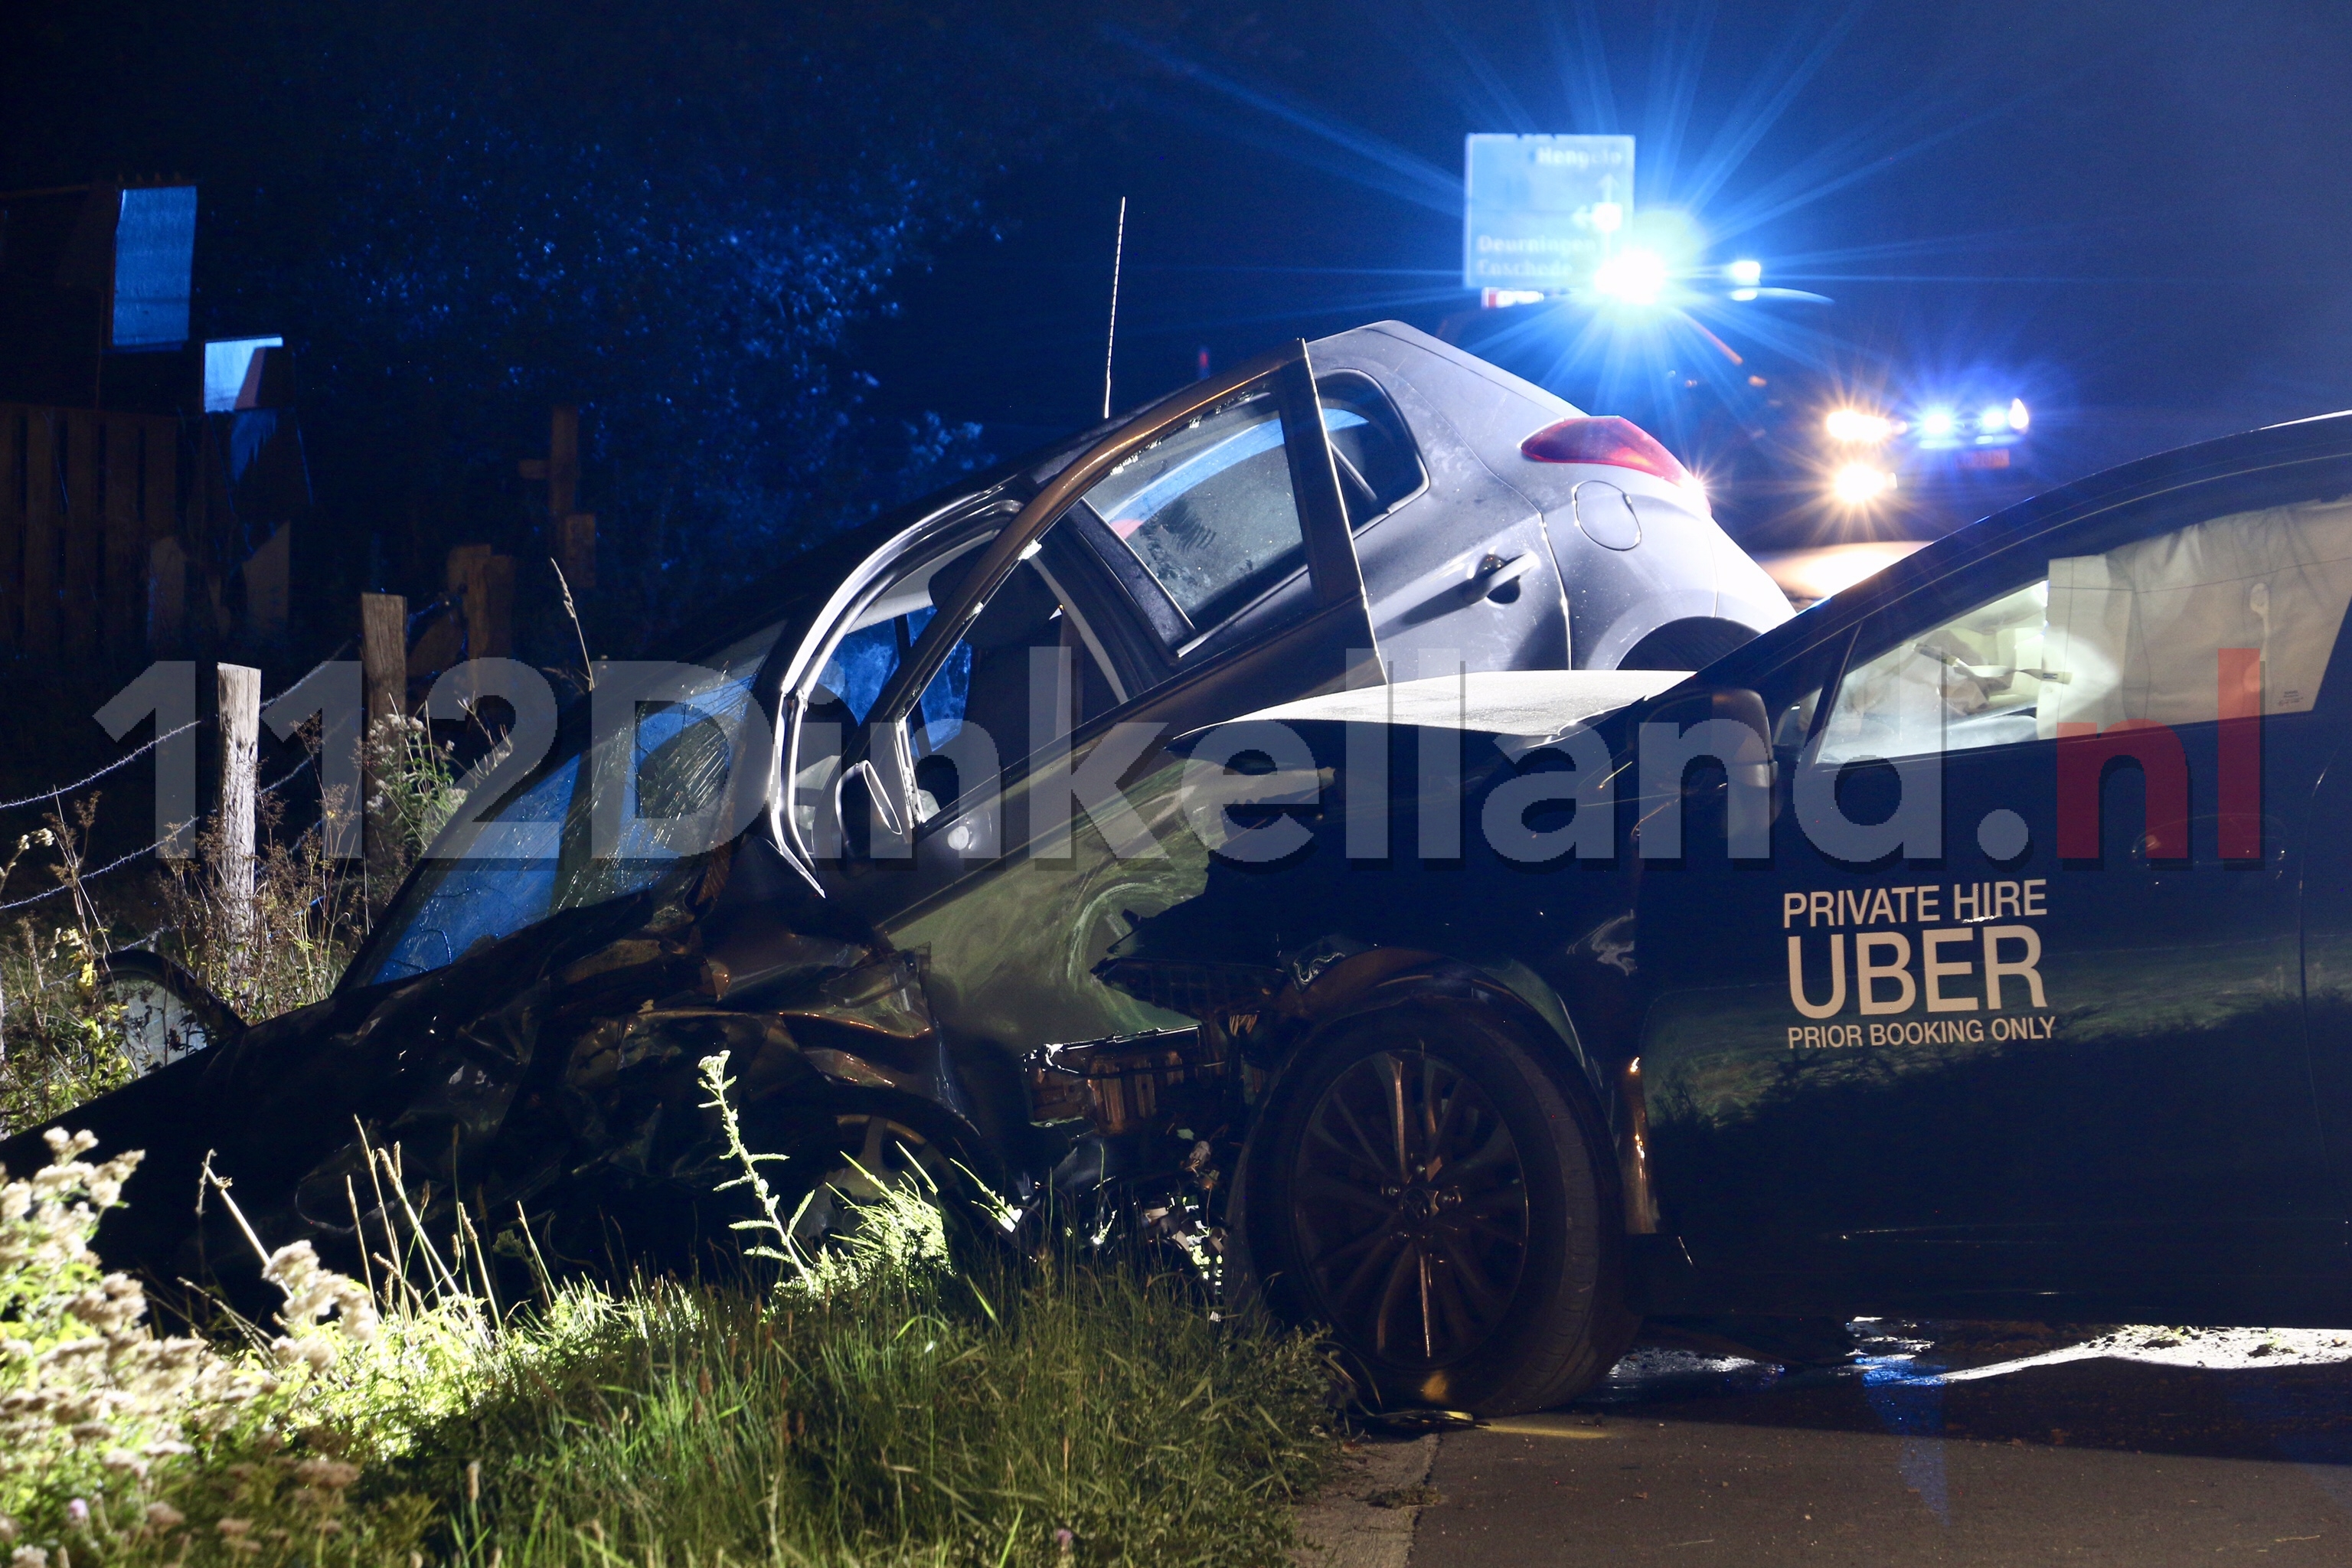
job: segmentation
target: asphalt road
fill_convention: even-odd
[[[2249,1556],[2280,1563],[2352,1564],[2352,1333],[2297,1351],[2242,1337],[2217,1356],[2147,1330],[2126,1350],[2151,1360],[2050,1359],[2072,1336],[2042,1331],[2006,1343],[1981,1332],[1864,1346],[1855,1363],[1791,1374],[1750,1363],[1654,1352],[1632,1357],[1600,1394],[1567,1410],[1445,1435],[1439,1444],[1409,1559],[1413,1568],[1492,1568],[1526,1563],[1833,1564],[2214,1563]]]

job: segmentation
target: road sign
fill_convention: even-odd
[[[1634,137],[1616,135],[1479,134],[1465,137],[1466,188],[1464,279],[1466,288],[1530,290],[1565,289],[1589,285],[1599,263],[1610,254],[1633,211]]]

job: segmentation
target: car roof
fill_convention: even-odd
[[[1168,389],[1111,416],[1011,458],[980,468],[911,501],[884,510],[873,518],[809,542],[742,582],[718,603],[696,613],[693,623],[656,639],[650,657],[685,657],[740,637],[778,616],[780,607],[806,594],[828,594],[843,574],[908,528],[1001,494],[1017,500],[1026,500],[1087,448],[1149,410],[1175,389]],[[1309,354],[1338,368],[1391,371],[1398,351],[1442,363],[1503,391],[1547,403],[1559,402],[1542,389],[1403,322],[1382,320],[1319,339],[1309,344]],[[728,628],[723,636],[713,636],[712,626]]]

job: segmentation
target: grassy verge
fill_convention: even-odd
[[[1279,1562],[1291,1540],[1290,1504],[1318,1482],[1329,1460],[1327,1370],[1311,1341],[1211,1312],[1183,1281],[994,1253],[958,1268],[937,1243],[937,1214],[904,1194],[867,1229],[863,1265],[773,1289],[648,1281],[618,1294],[575,1284],[509,1313],[466,1287],[465,1245],[411,1248],[410,1269],[375,1294],[283,1253],[272,1267],[290,1298],[277,1331],[226,1352],[134,1332],[119,1283],[92,1289],[87,1261],[58,1275],[65,1306],[16,1290],[10,1326],[37,1341],[8,1346],[5,1408],[18,1447],[0,1466],[17,1568],[131,1565],[548,1564],[1227,1564]],[[83,1164],[79,1179],[56,1184],[60,1215],[121,1175]]]
[[[521,1307],[500,1307],[469,1226],[438,1243],[412,1230],[391,1271],[364,1283],[328,1273],[300,1243],[268,1261],[287,1302],[270,1327],[232,1323],[213,1342],[160,1340],[146,1328],[136,1284],[100,1273],[85,1245],[129,1167],[89,1164],[79,1144],[60,1144],[56,1166],[0,1194],[0,1531],[19,1568],[359,1568],[766,1564],[1230,1564],[1281,1562],[1291,1539],[1291,1504],[1319,1482],[1331,1458],[1328,1370],[1313,1341],[1212,1310],[1192,1281],[975,1244],[950,1253],[941,1215],[922,1193],[888,1189],[839,1250],[821,1260],[750,1258],[732,1286],[644,1279],[627,1290],[551,1285]]]
[[[1229,1563],[1277,1561],[1288,1539],[1288,1502],[1319,1476],[1327,1446],[1316,1435],[1326,1377],[1307,1344],[1216,1321],[1174,1287],[1121,1273],[1040,1267],[958,1275],[883,1276],[829,1300],[785,1306],[738,1293],[656,1286],[595,1309],[606,1330],[568,1353],[526,1359],[464,1412],[425,1433],[415,1458],[390,1470],[384,1483],[437,1498],[453,1555],[512,1563]],[[466,1461],[485,1455],[470,1492]]]

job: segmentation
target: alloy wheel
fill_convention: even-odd
[[[1316,1100],[1297,1148],[1291,1184],[1298,1259],[1326,1320],[1356,1346],[1391,1364],[1436,1367],[1469,1355],[1502,1325],[1519,1283],[1528,1251],[1529,1207],[1517,1142],[1489,1096],[1444,1058],[1417,1050],[1382,1050],[1366,1056],[1340,1071]]]

